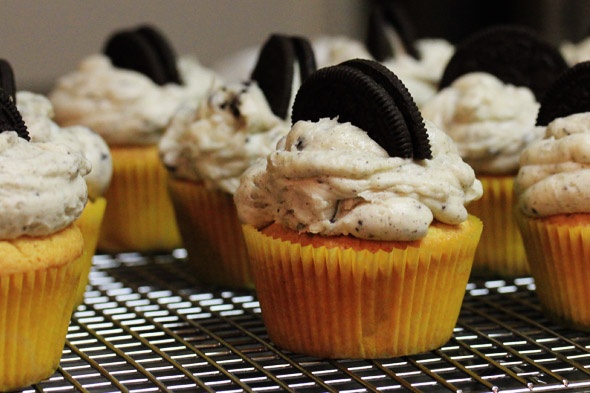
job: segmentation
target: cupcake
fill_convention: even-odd
[[[26,91],[17,91],[16,96],[16,103],[29,132],[31,142],[46,142],[50,141],[67,145],[72,150],[80,153],[90,162],[92,170],[83,178],[86,182],[88,191],[88,201],[81,215],[75,223],[80,229],[84,238],[84,255],[81,259],[84,268],[79,285],[76,305],[82,304],[90,270],[92,266],[92,259],[95,254],[101,227],[107,202],[104,196],[109,186],[112,175],[112,161],[109,148],[102,137],[85,126],[77,126],[61,127],[52,121],[53,115],[53,109],[49,100],[41,95]]]
[[[83,252],[84,242],[81,232],[74,223],[83,211],[87,198],[87,188],[83,178],[91,168],[86,158],[64,145],[51,142],[31,143],[24,123],[10,95],[0,88],[0,168],[0,180],[2,192],[0,199],[0,254],[0,376],[0,391],[16,390],[40,381],[52,375],[58,366],[75,300],[78,283],[82,273],[79,259]]]
[[[521,155],[519,172],[515,182],[515,192],[518,203],[515,212],[522,234],[531,271],[535,281],[536,292],[546,315],[556,322],[565,326],[590,332],[590,274],[588,269],[590,237],[590,139],[590,103],[587,93],[590,86],[590,62],[581,62],[561,75],[542,102],[537,121],[538,127],[545,132],[544,138],[527,147]]]
[[[207,284],[237,287],[252,287],[253,283],[240,224],[237,218],[233,197],[241,175],[253,162],[273,151],[278,141],[289,129],[288,121],[292,87],[298,75],[303,78],[314,70],[313,54],[307,39],[274,34],[270,37],[262,48],[257,65],[252,73],[252,79],[241,83],[228,84],[212,90],[202,104],[184,105],[173,118],[159,145],[161,158],[170,175],[169,189],[175,208],[178,223],[187,251],[187,258],[198,279]],[[294,63],[300,64],[302,69],[294,69]]]
[[[520,152],[530,144],[542,138],[543,132],[535,127],[535,120],[540,106],[539,102],[551,80],[567,67],[557,50],[541,40],[533,32],[514,26],[499,26],[476,33],[459,46],[447,67],[441,81],[441,90],[421,107],[422,115],[444,130],[455,142],[462,157],[475,171],[478,178],[483,184],[484,193],[482,198],[469,206],[469,211],[484,221],[483,234],[476,253],[473,269],[474,275],[512,277],[528,275],[529,271],[520,232],[512,214],[514,178],[518,170]],[[506,62],[507,57],[514,61]]]
[[[109,224],[102,227],[98,248],[105,252],[139,251],[144,252],[167,251],[182,245],[174,214],[173,207],[167,191],[167,173],[159,159],[157,144],[172,116],[182,103],[201,100],[209,88],[217,83],[217,76],[190,58],[177,59],[171,46],[160,32],[149,26],[142,26],[136,29],[115,31],[107,40],[103,54],[95,54],[83,59],[77,70],[60,78],[49,95],[55,111],[55,121],[62,126],[83,125],[100,134],[110,146],[113,164],[113,174],[111,184],[105,195],[108,202],[104,219]]]
[[[255,163],[244,173],[234,197],[253,269],[257,295],[269,337],[281,349],[324,358],[376,358],[409,355],[437,348],[450,339],[457,320],[482,226],[480,219],[468,215],[464,205],[481,196],[481,185],[468,165],[463,162],[450,138],[431,123],[423,121],[408,91],[392,72],[375,61],[357,59],[316,71],[301,85],[293,107],[293,126],[271,154]]]

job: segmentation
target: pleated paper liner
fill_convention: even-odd
[[[483,187],[483,195],[481,199],[470,203],[467,207],[469,213],[478,217],[483,221],[484,227],[481,239],[476,252],[473,268],[473,275],[484,277],[502,277],[511,278],[531,275],[528,265],[520,231],[513,215],[513,196],[514,176],[477,176]]]
[[[246,243],[254,268],[256,289],[263,317],[270,339],[279,347],[298,353],[327,358],[376,358],[404,356],[438,348],[450,339],[458,317],[482,228],[481,220],[471,216],[469,220],[457,227],[434,223],[425,239],[414,242],[370,242],[342,236],[326,238],[310,235],[299,236],[296,232],[285,230],[274,224],[270,227],[270,233],[266,234],[248,225],[243,226]]]
[[[77,260],[82,253],[83,247],[82,237],[77,227],[72,226],[53,235],[40,239],[27,238],[0,242],[0,252],[3,256],[0,272],[0,391],[6,391],[28,386],[51,376],[57,368],[62,352],[71,315],[73,310],[78,282],[82,273],[82,265]],[[20,260],[10,248],[17,248],[30,257],[27,262]],[[6,266],[8,261],[18,262],[24,265],[19,269]]]
[[[167,189],[167,180],[168,174],[159,159],[157,146],[127,146],[123,147],[111,147],[111,152],[113,163],[113,174],[110,186],[104,196],[109,202],[105,212],[104,220],[98,245],[98,249],[105,252],[116,252],[135,251],[139,252],[168,251],[182,246],[180,235],[177,227],[172,204]]]
[[[170,194],[174,204],[179,227],[187,253],[187,261],[200,281],[208,284],[228,286],[236,288],[250,288],[254,286],[249,264],[249,260],[235,206],[232,195],[224,192],[207,189],[203,183],[173,179],[169,179],[169,186]]]
[[[590,331],[590,214],[557,215],[545,218],[527,218],[521,212],[516,212],[518,221],[521,228],[531,270],[535,283],[537,296],[546,315],[559,324],[579,330]]]
[[[89,200],[82,214],[78,219],[76,223],[82,233],[84,240],[84,251],[83,256],[79,259],[82,266],[82,272],[77,292],[75,306],[82,304],[84,300],[84,295],[88,281],[89,275],[92,265],[92,260],[95,253],[106,206],[106,198],[100,197],[93,201]]]

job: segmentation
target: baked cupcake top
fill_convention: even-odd
[[[495,26],[476,33],[457,46],[456,52],[448,63],[440,83],[440,92],[421,107],[423,116],[440,126],[455,142],[463,159],[473,167],[478,174],[509,175],[517,172],[520,152],[530,143],[541,138],[542,134],[534,128],[540,100],[550,84],[567,66],[557,49],[540,39],[535,32],[519,26]]]
[[[53,120],[54,113],[51,103],[45,96],[26,91],[18,91],[16,95],[17,99],[17,106],[27,127],[32,142],[52,142],[66,144],[69,148],[82,154],[91,164],[91,171],[84,177],[88,188],[88,197],[92,200],[104,195],[110,184],[112,176],[112,160],[109,148],[102,137],[87,127],[79,126],[60,127]]]
[[[319,70],[303,84],[297,95],[293,111],[294,123],[290,131],[279,143],[276,150],[250,167],[244,174],[234,198],[241,221],[260,229],[274,222],[296,231],[325,235],[351,235],[359,238],[379,240],[416,240],[425,236],[431,222],[435,219],[448,224],[459,224],[467,218],[465,204],[481,196],[482,189],[471,168],[463,162],[450,138],[430,122],[423,122],[411,97],[401,82],[389,70],[372,61],[355,60]],[[385,121],[373,128],[371,118]],[[391,136],[396,142],[392,146],[386,140]]]
[[[590,85],[590,62],[581,62],[561,75],[542,102],[536,126],[544,133],[544,138],[532,144],[523,151],[520,160],[520,168],[515,183],[515,191],[518,196],[518,207],[526,215],[533,217],[544,217],[557,214],[580,213],[590,213],[590,205],[588,201],[590,197],[590,102],[586,91]]]
[[[28,132],[13,101],[4,91],[0,89],[0,182],[1,186],[0,201],[0,239],[12,239],[24,236],[38,237],[52,234],[72,224],[82,212],[87,201],[87,187],[83,177],[90,171],[90,163],[79,153],[65,144],[50,142],[29,143]]]
[[[195,181],[203,181],[207,187],[233,194],[237,188],[240,176],[257,158],[262,157],[273,151],[279,139],[288,132],[292,91],[310,71],[301,72],[298,66],[294,67],[294,63],[314,68],[315,62],[306,56],[313,56],[309,43],[304,38],[273,35],[261,50],[259,60],[252,74],[252,79],[246,82],[229,84],[213,89],[201,104],[193,103],[182,106],[172,119],[166,132],[159,144],[160,157],[173,177]],[[302,52],[295,48],[296,43],[308,47]]]
[[[113,33],[106,42],[104,53],[91,55],[83,59],[76,70],[59,78],[49,97],[55,109],[55,121],[63,126],[82,125],[89,127],[100,134],[111,145],[141,145],[157,143],[170,119],[181,103],[192,100],[201,100],[210,88],[218,83],[219,77],[212,71],[202,66],[192,57],[182,57],[177,59],[170,45],[158,31],[149,26],[143,26],[133,30],[123,30]],[[163,70],[174,69],[173,77]],[[133,60],[137,60],[137,64],[128,64]]]

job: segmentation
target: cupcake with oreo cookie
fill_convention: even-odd
[[[77,126],[61,127],[53,121],[53,109],[49,100],[44,96],[26,91],[17,91],[15,98],[17,106],[27,127],[32,142],[51,142],[63,144],[80,153],[90,162],[92,170],[83,178],[86,182],[88,191],[88,200],[82,213],[75,223],[80,229],[84,238],[84,254],[81,260],[84,269],[78,290],[76,305],[82,304],[89,274],[92,264],[92,260],[95,253],[107,203],[105,196],[111,181],[112,173],[112,162],[109,147],[101,136],[84,126]]]
[[[188,57],[177,58],[171,45],[161,32],[148,24],[136,28],[118,30],[108,37],[102,54],[91,55],[82,61],[77,70],[60,78],[49,95],[55,111],[55,120],[60,126],[85,125],[101,135],[109,145],[113,161],[113,179],[105,197],[109,200],[104,219],[109,224],[102,227],[98,248],[106,252],[139,251],[143,252],[171,250],[182,245],[174,215],[174,211],[166,187],[167,172],[159,160],[157,145],[170,119],[182,103],[202,100],[207,90],[218,83],[218,76]]]
[[[520,158],[520,168],[515,183],[515,192],[517,200],[516,217],[522,233],[531,271],[535,281],[536,292],[544,312],[557,323],[580,330],[590,331],[590,275],[588,267],[590,238],[590,147],[590,104],[588,93],[590,86],[590,62],[582,62],[563,73],[547,93],[542,102],[536,124],[545,137],[525,148]]]
[[[473,271],[475,275],[490,276],[515,277],[529,275],[529,270],[520,233],[513,216],[513,191],[514,179],[519,167],[519,157],[523,149],[543,136],[543,132],[534,126],[542,97],[551,83],[567,66],[557,49],[540,39],[536,33],[520,26],[495,26],[476,33],[460,44],[445,70],[438,94],[421,107],[423,116],[443,129],[455,142],[463,159],[473,167],[484,188],[483,198],[469,206],[469,211],[484,221],[484,231],[476,254]]]
[[[482,227],[481,220],[468,214],[465,205],[481,196],[481,185],[468,165],[463,162],[450,138],[430,122],[424,122],[411,96],[401,81],[385,67],[375,61],[356,59],[316,71],[301,85],[293,105],[292,128],[273,152],[250,167],[244,174],[234,197],[254,272],[256,289],[263,317],[270,339],[278,346],[289,351],[327,358],[373,358],[403,356],[437,348],[450,339],[458,316]]]
[[[293,86],[298,86],[301,80],[316,69],[310,44],[306,38],[272,34],[262,47],[250,80],[240,83],[227,84],[210,91],[206,99],[199,104],[184,105],[173,118],[159,145],[161,158],[170,175],[169,188],[174,205],[180,230],[187,250],[189,264],[203,283],[237,287],[252,287],[253,283],[240,225],[237,219],[233,198],[243,172],[255,161],[271,152],[280,138],[288,132]]]
[[[0,198],[0,363],[0,391],[10,391],[25,387],[51,376],[57,368],[62,353],[83,267],[79,262],[84,250],[84,240],[75,222],[82,213],[87,200],[87,189],[84,177],[90,170],[90,164],[79,152],[63,144],[50,141],[33,143],[11,95],[0,89],[0,184],[2,191]]]

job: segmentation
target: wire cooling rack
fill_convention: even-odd
[[[277,392],[288,391],[305,393],[394,391],[411,392],[483,392],[590,391],[590,335],[562,328],[547,320],[541,312],[534,293],[534,281],[529,278],[506,281],[473,282],[469,284],[459,320],[451,340],[440,349],[414,356],[374,360],[325,360],[280,351],[268,340],[255,294],[250,291],[233,291],[203,288],[193,281],[184,263],[182,249],[170,255],[147,256],[136,254],[96,257],[85,301],[73,315],[59,368],[51,378],[24,391],[33,392]]]

